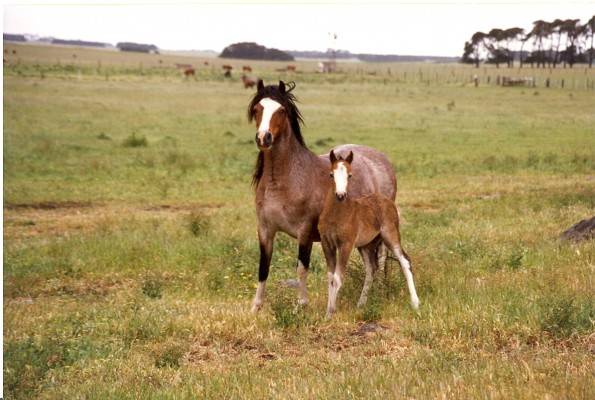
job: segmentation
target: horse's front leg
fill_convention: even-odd
[[[256,293],[251,310],[253,312],[259,311],[262,307],[264,302],[266,282],[268,278],[273,248],[275,233],[270,234],[259,227],[258,232],[260,247],[259,276],[259,280]]]
[[[297,268],[297,274],[299,285],[299,305],[305,306],[308,304],[307,277],[309,267],[313,241],[310,239],[309,234],[306,240],[299,239],[298,255]]]

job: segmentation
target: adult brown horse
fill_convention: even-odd
[[[318,157],[307,148],[301,133],[302,117],[296,105],[297,100],[292,91],[295,87],[293,82],[266,86],[259,80],[256,93],[248,107],[249,122],[256,121],[257,130],[255,139],[259,152],[253,177],[260,249],[259,280],[251,311],[257,311],[262,308],[273,248],[274,239],[277,232],[284,232],[298,240],[298,251],[297,272],[299,284],[299,303],[306,306],[308,299],[306,281],[313,242],[321,240],[317,225],[331,181],[328,177],[330,166],[328,153]],[[392,165],[388,158],[378,151],[369,147],[353,145],[341,145],[333,149],[335,154],[355,153],[354,168],[364,172],[353,177],[350,188],[350,196],[357,198],[374,193],[380,193],[394,201],[396,196],[396,180]]]

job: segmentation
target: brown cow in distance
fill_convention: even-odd
[[[256,86],[259,80],[259,78],[255,77],[249,77],[245,75],[242,75],[242,81],[244,85],[244,88],[250,88]]]

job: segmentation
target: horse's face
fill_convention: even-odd
[[[350,152],[349,156],[344,159],[340,156],[337,158],[332,150],[330,154],[331,168],[330,175],[333,181],[335,196],[338,201],[342,201],[346,200],[349,183],[349,179],[352,175],[351,168],[351,163],[353,159],[353,152]]]
[[[278,136],[284,132],[289,122],[287,116],[287,111],[283,105],[269,98],[264,98],[257,104],[252,111],[256,122],[257,130],[255,140],[257,145],[260,150],[266,150],[270,148]]]

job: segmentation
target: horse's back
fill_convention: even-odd
[[[354,198],[357,198],[375,193],[379,193],[394,201],[396,197],[397,188],[397,184],[393,166],[388,157],[381,152],[371,147],[351,144],[343,144],[332,149],[337,156],[347,157],[350,151],[355,155],[352,164],[353,176],[350,182],[349,194]],[[324,159],[330,166],[329,153],[318,156]]]

